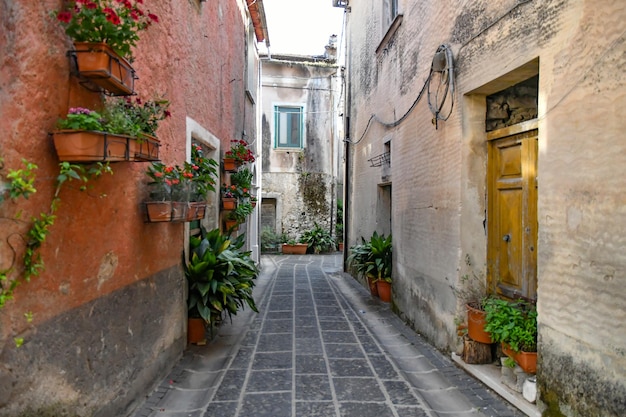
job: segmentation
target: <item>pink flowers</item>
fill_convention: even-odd
[[[90,115],[94,112],[92,110],[85,108],[79,107],[69,108],[68,114],[79,114]]]

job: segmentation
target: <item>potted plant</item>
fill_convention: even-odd
[[[283,254],[297,254],[302,255],[307,253],[308,244],[296,241],[298,240],[291,238],[285,241],[281,246],[281,250]]]
[[[237,205],[237,187],[233,185],[229,186],[223,183],[221,190],[221,198],[222,208],[225,210],[234,210]]]
[[[145,204],[149,222],[170,221],[191,221],[203,218],[206,211],[206,200],[208,193],[214,190],[217,162],[204,156],[202,149],[198,144],[192,144],[192,162],[185,162],[182,167],[178,165],[166,165],[160,162],[153,162],[148,168],[146,173],[152,181],[148,184],[150,188],[150,198]]]
[[[235,226],[246,222],[247,217],[253,212],[253,206],[248,202],[243,202],[237,204],[236,208],[227,215],[226,220],[232,221],[228,224],[227,224],[226,228],[229,232]]]
[[[349,250],[349,255],[347,258],[346,263],[355,275],[365,277],[366,280],[372,296],[378,297],[378,291],[374,276],[367,274],[368,267],[367,263],[371,256],[371,250],[370,243],[366,241],[362,236],[361,238],[362,243],[351,246]]]
[[[138,99],[133,100],[116,98],[105,101],[105,106],[102,112],[80,107],[70,108],[65,118],[58,121],[57,126],[58,130],[52,133],[55,148],[60,161],[71,162],[118,161],[153,161],[158,160],[158,148],[160,144],[154,135],[158,126],[159,122],[170,116],[168,109],[169,104],[167,100],[160,99],[153,101],[142,102]]]
[[[510,301],[497,298],[489,298],[485,303],[486,321],[485,330],[489,332],[493,341],[502,344],[503,352],[514,359],[526,373],[536,373],[537,345],[537,312],[535,306],[523,300]]]
[[[250,307],[253,311],[258,312],[252,293],[258,273],[258,269],[250,256],[250,252],[242,251],[244,240],[243,235],[233,240],[222,234],[218,228],[207,233],[203,230],[203,238],[191,238],[190,244],[191,250],[190,260],[184,266],[185,275],[188,285],[188,296],[187,300],[188,316],[190,320],[201,321],[203,325],[215,326],[223,320],[225,314],[231,317],[246,306]]]
[[[244,164],[251,163],[255,161],[255,157],[251,150],[248,147],[248,143],[243,140],[232,140],[230,150],[225,152],[224,159],[224,171],[236,171],[238,167]]]
[[[369,241],[369,246],[371,253],[366,263],[367,267],[366,274],[370,276],[374,276],[379,296],[382,301],[391,302],[392,268],[392,239],[391,235],[385,237],[384,234],[379,235],[375,231]]]
[[[139,33],[159,21],[157,16],[142,8],[143,1],[74,0],[68,1],[64,9],[52,13],[64,28],[66,33],[74,42],[74,50],[70,51],[76,74],[83,80],[87,80],[98,88],[115,95],[128,95],[133,94],[135,74],[130,62],[132,62],[132,50],[139,39]]]
[[[335,249],[335,243],[329,231],[325,230],[316,223],[315,223],[313,229],[304,232],[301,237],[300,240],[301,243],[306,243],[308,247],[312,249],[313,253],[317,254],[322,253],[328,252]]]
[[[242,167],[230,175],[230,183],[237,186],[237,188],[244,190],[247,192],[252,188],[252,184],[253,174],[251,170],[246,167]]]

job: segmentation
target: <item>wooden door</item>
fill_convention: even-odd
[[[488,180],[488,210],[487,217],[488,239],[488,275],[490,287],[493,292],[509,298],[523,298],[535,300],[537,287],[536,270],[537,224],[537,128],[519,133],[520,126],[514,126],[489,133]]]

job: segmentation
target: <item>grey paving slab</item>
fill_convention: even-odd
[[[245,310],[223,324],[216,337],[205,346],[190,346],[181,360],[131,417],[387,417],[490,416],[517,417],[522,415],[455,365],[409,329],[390,310],[389,305],[372,298],[368,291],[341,270],[342,255],[275,256],[262,257],[262,270],[255,292],[259,314]]]

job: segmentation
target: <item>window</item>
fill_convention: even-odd
[[[303,107],[287,106],[274,106],[275,122],[275,148],[304,148],[303,133]]]

